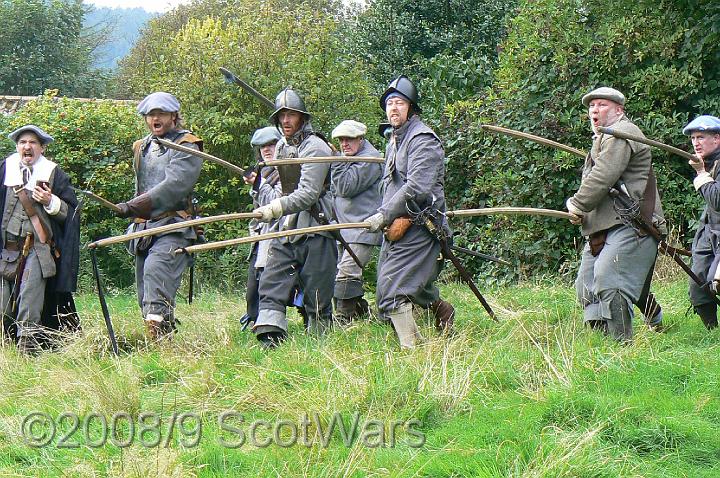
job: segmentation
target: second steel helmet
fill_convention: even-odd
[[[312,116],[307,111],[304,102],[297,92],[288,86],[278,94],[275,100],[275,110],[270,117],[271,122],[277,125],[278,123],[278,115],[282,109],[297,111],[308,116]]]
[[[385,111],[386,102],[389,96],[393,93],[397,93],[409,100],[415,110],[419,113],[421,109],[418,104],[419,98],[417,89],[411,80],[406,75],[400,75],[390,83],[385,91],[381,96],[380,103],[381,108]]]

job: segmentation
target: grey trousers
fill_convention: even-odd
[[[338,299],[349,299],[363,296],[363,290],[362,275],[363,269],[371,259],[374,246],[366,244],[357,243],[353,243],[349,245],[362,264],[362,267],[359,266],[345,248],[339,245],[338,250],[339,258],[337,274],[335,280],[334,298]]]
[[[310,322],[330,323],[332,319],[332,298],[337,267],[337,250],[334,238],[318,235],[305,237],[297,242],[288,242],[277,240],[271,242],[267,264],[263,271],[259,287],[260,304],[258,317],[254,330],[264,326],[272,326],[287,332],[288,322],[286,316],[286,307],[292,304],[292,295],[297,285],[303,292],[303,304]]]
[[[717,234],[712,232],[709,225],[701,225],[694,238],[692,246],[692,270],[704,283],[713,279],[717,264],[716,259],[719,253],[717,241],[718,239]],[[689,295],[691,304],[696,307],[706,304],[715,303],[715,298],[711,293],[703,289],[691,279],[689,279]]]
[[[399,241],[384,240],[382,245],[378,262],[376,299],[378,309],[382,317],[408,303],[413,303],[421,307],[426,308],[433,302],[439,299],[439,291],[434,283],[442,270],[443,262],[440,258],[440,244],[424,227],[413,224]]]
[[[17,336],[32,335],[34,330],[40,326],[46,285],[46,279],[43,278],[39,260],[34,249],[31,249],[27,258],[19,293],[19,301],[15,320],[17,327]],[[10,299],[15,283],[0,278],[0,302],[4,315],[10,315]]]
[[[608,232],[605,246],[596,257],[592,256],[588,242],[584,247],[580,267],[575,285],[578,301],[584,307],[584,322],[625,322],[625,317],[614,317],[611,305],[618,295],[625,301],[623,309],[627,312],[630,325],[633,317],[633,304],[637,302],[643,289],[648,272],[653,265],[657,252],[657,242],[650,236],[639,237],[631,227],[621,226]]]
[[[182,234],[168,234],[156,238],[148,250],[136,253],[136,282],[139,305],[144,319],[149,314],[161,315],[173,324],[174,316],[175,298],[181,282],[182,275],[190,260],[187,254],[172,255],[175,249],[190,246],[190,241],[184,238]]]

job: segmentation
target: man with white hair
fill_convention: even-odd
[[[256,323],[259,309],[259,288],[260,276],[267,262],[270,240],[253,243],[249,259],[248,277],[246,292],[246,313],[241,320],[242,325]],[[264,166],[251,171],[243,177],[245,184],[251,185],[250,194],[253,200],[253,207],[258,207],[267,205],[273,200],[282,196],[282,190],[278,170],[273,166]],[[277,143],[281,139],[281,135],[276,127],[268,126],[256,130],[250,140],[258,162],[272,160]],[[279,227],[279,221],[263,222],[253,219],[249,224],[251,236],[277,231]]]
[[[592,149],[586,160],[579,189],[566,203],[568,211],[576,216],[573,222],[581,225],[583,235],[587,238],[576,283],[578,300],[584,309],[584,320],[592,327],[602,330],[618,340],[627,341],[632,339],[633,306],[647,291],[657,253],[657,243],[654,238],[631,226],[621,215],[609,193],[611,188],[615,188],[639,204],[640,212],[648,224],[655,223],[662,233],[666,233],[662,211],[651,162],[650,146],[597,132],[597,127],[611,127],[615,130],[643,137],[642,132],[624,115],[625,96],[616,89],[601,86],[582,97],[582,104],[588,108],[588,114],[594,135]],[[662,316],[658,310],[648,322],[653,326],[659,326]],[[639,304],[642,309],[646,304]]]
[[[341,223],[361,222],[369,215],[376,213],[381,203],[380,184],[383,168],[382,164],[366,162],[336,162],[331,167],[331,192],[333,196],[336,219]],[[335,282],[334,297],[336,304],[336,319],[340,322],[348,322],[359,316],[369,312],[369,305],[364,298],[362,275],[363,269],[371,259],[373,248],[381,244],[382,238],[380,232],[373,232],[363,229],[350,229],[341,231],[343,237],[362,264],[357,264],[351,255],[342,246],[338,250],[340,257]],[[344,120],[332,132],[332,138],[339,140],[342,156],[381,157],[379,152],[366,138],[367,128],[365,124],[352,120]]]
[[[156,92],[149,95],[140,102],[136,110],[143,117],[150,134],[133,144],[136,193],[132,199],[118,204],[120,217],[132,217],[134,232],[184,221],[190,214],[193,189],[201,171],[202,160],[194,155],[166,148],[153,140],[161,138],[198,150],[202,149],[202,141],[187,130],[180,127],[180,104],[176,97],[166,92]],[[175,299],[182,275],[190,260],[187,254],[174,254],[175,249],[187,247],[197,238],[194,228],[184,228],[130,242],[128,249],[135,257],[137,294],[148,337],[154,340],[171,337],[176,329],[174,315]]]
[[[76,290],[79,261],[79,215],[76,210],[78,202],[68,176],[58,165],[44,156],[47,145],[53,142],[53,137],[35,125],[24,125],[7,136],[16,143],[16,152],[0,163],[0,211],[2,211],[0,271],[0,297],[4,327],[14,324],[20,352],[31,354],[37,352],[43,338],[41,326],[55,328],[69,325],[73,328],[78,326],[72,294]]]
[[[720,154],[720,118],[702,114],[683,128],[683,133],[690,137],[697,161],[688,161],[697,174],[693,182],[694,187],[703,198],[705,205],[692,246],[692,269],[704,282],[713,278],[713,287],[718,292],[720,280],[718,265],[720,258],[718,243],[720,232],[720,186],[717,182]],[[691,280],[689,288],[690,301],[706,328],[711,329],[718,327],[716,297],[711,293]]]

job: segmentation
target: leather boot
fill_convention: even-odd
[[[405,304],[398,308],[387,314],[398,337],[401,348],[407,349],[414,348],[418,340],[423,339],[415,321],[412,311],[412,306],[409,304]]]
[[[172,340],[175,330],[174,324],[171,321],[159,314],[148,313],[145,319],[146,335],[151,341],[158,342],[164,340]]]
[[[18,338],[17,346],[20,353],[26,356],[35,356],[39,354],[41,350],[39,344],[33,335],[29,334],[24,334]]]
[[[435,320],[434,324],[436,329],[439,333],[447,333],[451,332],[454,323],[455,309],[450,303],[441,299],[439,299],[430,305],[430,309],[435,316]]]
[[[278,347],[282,341],[284,341],[286,337],[286,333],[280,328],[273,326],[260,326],[254,328],[254,331],[258,340],[263,348],[268,349],[273,349]]]
[[[611,318],[607,320],[608,331],[609,335],[620,342],[631,342],[633,337],[632,318],[628,302],[622,294],[618,292],[614,296],[609,305],[610,313]]]
[[[708,303],[693,307],[695,312],[699,315],[703,323],[708,330],[714,329],[718,326],[717,311],[717,305],[714,303]]]
[[[369,313],[369,304],[362,296],[345,299],[336,299],[336,319],[341,324],[348,324],[355,319],[361,316]]]

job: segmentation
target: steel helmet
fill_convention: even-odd
[[[307,111],[304,102],[297,92],[288,86],[278,94],[275,100],[275,110],[270,117],[271,122],[276,125],[278,124],[278,116],[281,110],[286,109],[299,112],[310,117],[311,115]]]
[[[411,104],[416,112],[420,113],[421,109],[418,104],[419,99],[417,89],[411,80],[406,75],[400,75],[389,84],[388,87],[382,95],[380,99],[380,105],[384,112],[385,111],[387,98],[393,93],[398,93],[407,99]]]

